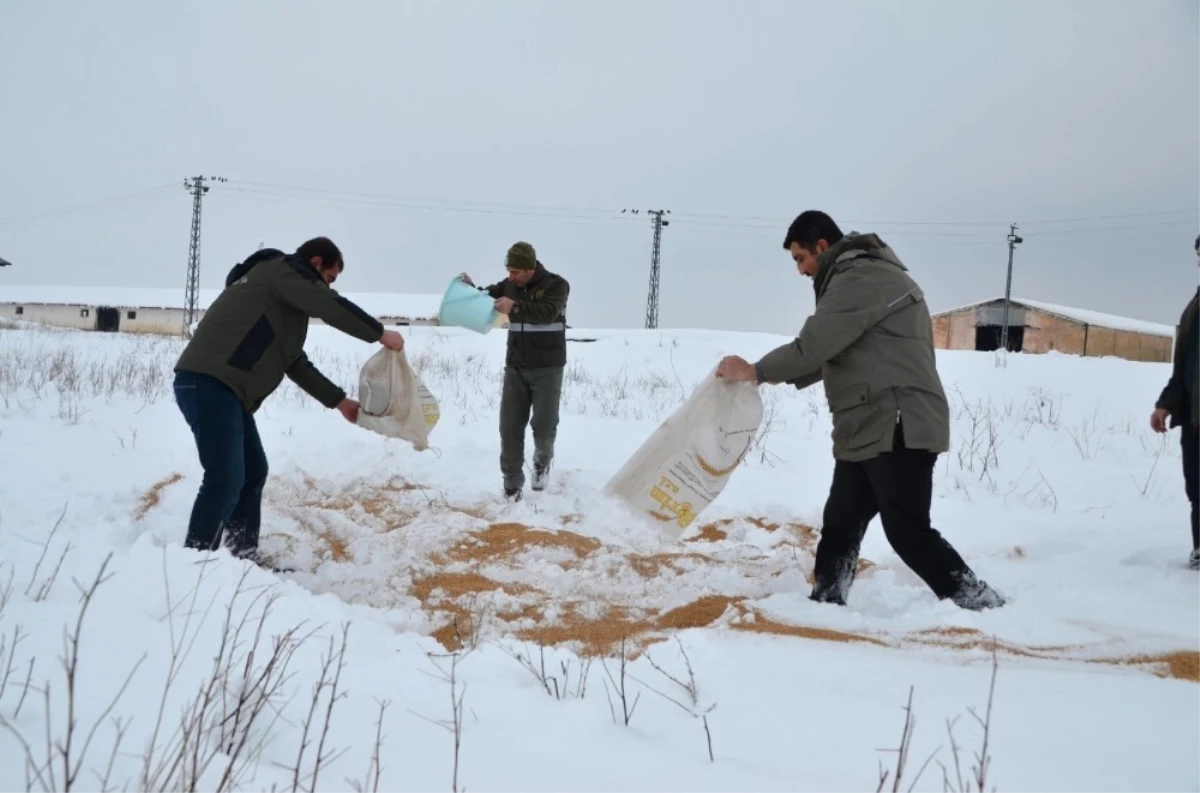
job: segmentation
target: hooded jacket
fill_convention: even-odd
[[[849,233],[818,257],[813,285],[816,296],[816,310],[807,320],[795,340],[766,354],[756,365],[762,381],[787,382],[801,389],[822,380],[832,418],[833,455],[839,460],[862,461],[892,450],[895,426],[901,423],[906,447],[940,453],[948,451],[950,435],[948,402],[936,367],[931,317],[922,291],[892,249],[874,234]]]
[[[310,319],[315,317],[345,333],[366,342],[378,342],[384,329],[381,323],[328,286],[309,262],[272,248],[258,251],[229,271],[224,289],[205,313],[174,369],[210,375],[226,385],[241,399],[247,411],[254,413],[286,376],[326,407],[335,407],[347,396],[344,390],[329,380],[313,365],[303,350]]]

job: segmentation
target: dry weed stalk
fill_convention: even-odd
[[[590,658],[579,661],[579,671],[576,678],[573,693],[571,686],[571,660],[560,661],[561,681],[557,674],[547,671],[544,645],[538,644],[539,654],[538,662],[536,665],[526,645],[520,651],[501,644],[496,644],[498,648],[518,662],[522,667],[532,674],[549,696],[560,701],[573,696],[577,699],[584,699],[592,662]]]
[[[980,749],[975,754],[975,763],[972,767],[972,778],[964,781],[962,772],[961,747],[956,740],[953,728],[959,717],[947,720],[947,729],[955,775],[953,780],[946,766],[938,759],[938,765],[943,769],[943,788],[950,793],[972,793],[971,782],[975,784],[974,793],[983,793],[987,788],[991,767],[990,743],[991,731],[991,719],[998,668],[997,642],[993,636],[991,652],[992,660],[987,707],[984,717],[980,717],[972,706],[967,709],[982,729]],[[899,790],[906,771],[912,739],[915,729],[915,716],[912,706],[913,688],[911,685],[907,702],[903,709],[906,715],[899,746],[894,749],[883,749],[897,754],[896,768],[885,770],[880,763],[877,792],[883,791],[888,779],[892,780],[891,790],[895,793]],[[908,789],[912,791],[925,770],[941,750],[940,745],[929,756],[921,766]]]
[[[25,595],[31,598],[35,602],[42,602],[50,595],[61,569],[65,559],[72,547],[70,542],[66,543],[53,569],[46,580],[38,584],[38,574],[45,559],[55,535],[61,526],[66,514],[69,504],[64,504],[63,509],[48,535],[42,546],[42,552],[31,574],[29,582],[24,591]]]
[[[13,734],[22,751],[27,789],[32,789],[34,781],[46,791],[69,791],[75,789],[89,749],[100,725],[112,712],[146,657],[145,652],[134,665],[115,694],[84,736],[80,737],[78,719],[76,714],[80,695],[78,684],[81,659],[81,637],[85,621],[97,590],[111,577],[106,572],[112,557],[111,552],[105,558],[91,584],[86,586],[73,579],[80,596],[80,606],[73,629],[64,629],[64,649],[60,659],[64,678],[66,719],[65,734],[56,738],[53,723],[52,687],[49,681],[40,689],[43,696],[45,726],[44,753],[40,760],[36,757],[32,744],[10,720],[0,714],[0,726]],[[110,756],[109,769],[123,739],[126,725],[119,720],[115,722],[117,736]],[[100,777],[102,787],[107,788],[108,777]]]
[[[448,685],[451,703],[451,719],[434,719],[409,709],[409,711],[420,718],[444,729],[451,733],[453,737],[452,792],[459,793],[459,777],[463,727],[464,702],[466,684],[458,678],[458,667],[464,657],[470,654],[471,650],[465,652],[439,653],[427,653],[427,656],[440,674],[435,677]],[[450,658],[449,671],[438,664],[435,658]]]
[[[992,759],[989,751],[990,741],[991,719],[998,666],[998,657],[995,639],[993,640],[992,653],[992,668],[986,712],[982,719],[973,708],[967,710],[982,728],[981,749],[975,753],[975,763],[972,770],[977,793],[984,793],[987,787]],[[962,776],[960,756],[960,748],[953,734],[953,726],[958,717],[952,720],[947,720],[947,732],[950,740],[956,775],[957,787],[953,787],[946,767],[939,762],[943,770],[943,781],[944,789],[953,793],[971,793],[970,780],[965,783]]]
[[[376,700],[379,707],[379,714],[376,724],[376,732],[373,747],[373,751],[363,783],[347,779],[347,782],[356,793],[364,793],[369,788],[373,793],[377,793],[382,770],[381,763],[381,751],[383,743],[382,727],[384,715],[391,702],[390,700]]]
[[[711,762],[715,762],[712,744],[712,738],[707,716],[718,706],[715,701],[706,707],[700,704],[699,690],[692,665],[681,640],[676,636],[675,638],[682,656],[688,680],[685,682],[665,670],[655,662],[647,650],[646,657],[651,667],[684,691],[687,699],[686,704],[678,699],[660,691],[634,676],[630,676],[649,690],[678,706],[694,718],[700,719],[705,733],[708,753]]]
[[[894,770],[890,769],[885,770],[880,762],[879,777],[876,793],[883,791],[889,776],[893,779],[892,792],[897,793],[900,789],[900,784],[906,769],[911,743],[915,728],[915,717],[912,707],[913,687],[910,686],[908,700],[904,708],[905,714],[905,722],[903,727],[899,746],[894,749],[882,749],[878,751],[887,751],[896,752],[897,756],[896,766]],[[911,791],[938,750],[935,750],[920,768],[909,789]]]
[[[640,697],[640,691],[630,705],[626,682],[627,677],[628,655],[626,638],[622,637],[620,646],[619,665],[619,681],[614,678],[606,663],[605,659],[600,659],[608,680],[603,680],[613,721],[617,724],[617,716],[612,697],[612,691],[616,692],[621,704],[622,717],[624,726],[629,726]],[[609,690],[609,681],[611,681],[613,688]]]
[[[242,786],[262,756],[271,728],[279,720],[284,704],[284,690],[294,674],[288,669],[297,651],[312,634],[299,635],[303,622],[267,639],[264,635],[277,598],[268,587],[260,587],[239,615],[239,603],[254,590],[246,585],[253,568],[246,565],[225,607],[221,632],[209,672],[182,706],[170,735],[163,736],[166,708],[185,661],[190,654],[214,604],[209,598],[197,624],[193,624],[209,560],[205,560],[188,596],[182,630],[177,630],[175,613],[183,603],[173,602],[164,552],[164,583],[167,595],[167,619],[171,644],[171,654],[156,721],[144,753],[139,789],[150,791],[180,790],[191,791],[206,787],[225,792]],[[309,776],[314,782],[322,766],[331,759],[322,753],[324,736]],[[317,684],[318,692],[327,685],[328,660]],[[301,766],[305,744],[302,740],[295,766]],[[336,696],[336,690],[326,711],[326,728]]]
[[[999,465],[997,450],[1000,444],[993,403],[990,399],[985,406],[981,399],[974,404],[969,403],[959,387],[955,386],[961,405],[961,411],[968,419],[968,432],[964,444],[960,446],[957,455],[960,469],[974,473],[979,466],[979,480],[991,479],[991,469]]]
[[[767,445],[772,434],[776,428],[784,426],[784,421],[779,414],[780,395],[777,389],[771,389],[766,391],[764,398],[764,416],[757,433],[750,446],[750,451],[758,451],[760,462],[774,467],[777,461],[782,461],[782,458],[767,449]]]
[[[345,653],[348,639],[349,623],[344,623],[342,629],[342,635],[340,645],[337,650],[337,665],[330,680],[330,670],[334,660],[334,636],[329,636],[329,651],[322,659],[320,676],[313,686],[309,710],[303,724],[301,738],[292,778],[292,793],[303,789],[301,785],[301,773],[302,763],[308,744],[309,733],[312,728],[319,703],[322,690],[328,687],[329,693],[324,714],[323,722],[310,773],[306,777],[309,781],[309,792],[315,791],[319,773],[322,767],[340,755],[326,755],[324,751],[325,743],[328,737],[334,706],[339,699],[345,697],[346,693],[338,691],[342,672],[345,666]]]

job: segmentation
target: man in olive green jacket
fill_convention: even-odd
[[[1150,421],[1152,430],[1163,434],[1170,428],[1180,427],[1182,463],[1186,494],[1191,504],[1191,528],[1193,547],[1189,560],[1190,569],[1200,570],[1200,521],[1198,515],[1200,496],[1200,366],[1198,362],[1200,351],[1200,286],[1183,310],[1178,327],[1174,350],[1171,376],[1156,402]],[[1200,261],[1200,235],[1195,240],[1195,251]]]
[[[526,428],[531,426],[534,443],[532,490],[543,491],[547,484],[556,441],[563,376],[566,362],[566,308],[570,287],[567,279],[550,271],[538,260],[535,249],[528,242],[516,242],[507,251],[505,262],[508,277],[496,283],[479,289],[495,299],[495,309],[509,317],[509,322],[500,412],[501,455],[500,464],[505,497],[513,502],[521,500],[524,481],[524,449]],[[466,283],[473,285],[469,275],[461,276]]]
[[[175,366],[174,394],[179,407],[194,436],[204,474],[190,517],[185,547],[215,550],[224,536],[232,554],[262,564],[258,556],[262,493],[269,469],[253,414],[286,377],[328,408],[336,408],[350,422],[355,423],[359,404],[316,369],[303,350],[310,319],[315,317],[349,335],[396,350],[404,347],[402,337],[329,288],[344,267],[341,253],[333,242],[321,236],[303,243],[293,255],[274,249],[259,250],[229,272],[224,290],[205,313]]]
[[[813,278],[817,306],[795,340],[768,353],[754,365],[734,355],[721,360],[716,374],[729,380],[792,384],[799,389],[823,381],[833,425],[832,437],[835,468],[814,565],[813,600],[844,605],[855,574],[861,542],[870,521],[878,514],[887,539],[903,561],[926,582],[939,599],[949,598],[963,608],[978,609],[1003,605],[1004,599],[976,575],[930,522],[933,471],[937,456],[949,449],[949,406],[936,368],[931,319],[922,291],[892,250],[874,234],[843,234],[828,214],[808,210],[795,219],[784,241],[801,274]]]

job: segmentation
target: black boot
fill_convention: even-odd
[[[251,549],[245,552],[237,554],[237,558],[243,559],[251,562],[263,569],[267,570],[274,573],[291,573],[296,572],[295,568],[283,567],[274,564],[263,559],[257,549]]]
[[[961,608],[976,611],[981,611],[988,608],[997,608],[1005,605],[1006,601],[999,593],[988,585],[986,581],[977,578],[973,572],[969,571],[962,576],[960,588],[949,597],[953,602]]]

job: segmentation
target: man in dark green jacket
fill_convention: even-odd
[[[509,277],[481,289],[495,300],[496,310],[508,316],[509,323],[500,416],[501,449],[500,464],[506,498],[512,501],[520,500],[524,482],[524,447],[526,426],[532,426],[534,445],[532,490],[539,491],[546,487],[556,441],[563,375],[566,362],[566,307],[570,288],[567,279],[547,270],[537,258],[535,249],[528,242],[517,242],[508,250],[505,263]],[[474,285],[465,273],[462,280]]]
[[[321,237],[307,241],[292,255],[273,249],[259,250],[229,272],[224,289],[204,315],[176,364],[174,390],[176,401],[193,434],[204,474],[191,514],[185,544],[189,548],[215,550],[223,539],[234,555],[262,564],[258,556],[262,493],[269,469],[254,417],[263,400],[277,389],[285,376],[328,408],[337,408],[349,422],[356,422],[358,403],[316,369],[303,350],[310,318],[315,318],[365,342],[379,342],[390,349],[402,349],[404,339],[329,287],[344,267],[341,253],[331,240]]]
[[[1181,427],[1182,466],[1185,482],[1185,490],[1191,506],[1191,527],[1193,546],[1189,561],[1190,568],[1200,570],[1200,525],[1198,521],[1198,502],[1200,498],[1200,375],[1196,361],[1200,353],[1200,323],[1197,318],[1200,307],[1200,286],[1181,314],[1176,338],[1171,376],[1156,403],[1150,422],[1154,432],[1163,433],[1169,428]],[[1200,235],[1195,241],[1195,250],[1200,264]]]
[[[734,355],[721,360],[716,374],[728,380],[791,384],[800,389],[823,381],[833,424],[832,437],[835,468],[814,565],[813,600],[844,605],[855,574],[861,542],[869,524],[878,514],[888,541],[903,561],[942,599],[948,598],[961,607],[975,610],[1003,605],[1003,597],[976,576],[959,554],[931,524],[932,477],[937,455],[948,450],[950,435],[948,403],[936,368],[931,319],[922,291],[893,252],[876,234],[844,234],[824,212],[808,211],[795,218],[783,243],[803,275],[813,278],[817,306],[795,340],[768,353],[754,365]]]

